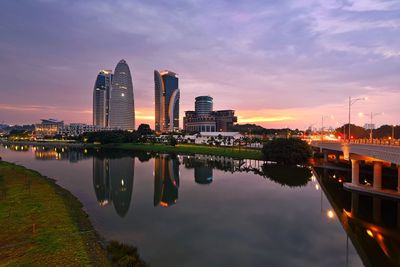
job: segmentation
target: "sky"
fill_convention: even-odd
[[[154,1],[44,0],[5,0],[0,3],[0,123],[18,124],[39,122],[43,118],[55,118],[70,122],[92,123],[92,96],[95,79],[100,69],[114,69],[120,59],[126,59],[133,77],[136,124],[147,123],[154,127],[154,84],[153,71],[167,69],[179,74],[181,120],[185,110],[194,110],[194,97],[207,94],[214,98],[214,109],[235,109],[239,123],[254,123],[270,128],[294,128],[321,127],[323,117],[325,126],[336,127],[348,122],[348,98],[365,98],[354,103],[351,108],[351,121],[361,126],[369,122],[372,111],[374,124],[400,124],[400,1],[348,0],[343,1],[321,0],[240,1],[236,0],[207,1],[195,0]]]

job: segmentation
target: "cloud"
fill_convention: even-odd
[[[398,1],[346,1],[326,0],[250,1],[161,1],[156,4],[146,1],[57,1],[5,2],[2,6],[3,14],[0,18],[1,50],[0,60],[1,102],[10,106],[3,106],[0,118],[13,123],[48,114],[54,114],[67,121],[81,120],[91,123],[92,88],[99,69],[113,69],[120,58],[128,60],[133,77],[135,101],[138,122],[143,121],[152,123],[154,95],[153,69],[169,69],[179,73],[181,93],[181,118],[184,111],[193,109],[194,97],[198,95],[212,95],[216,109],[234,108],[240,118],[268,125],[283,123],[297,127],[319,120],[314,108],[336,106],[349,96],[370,94],[370,88],[378,88],[383,92],[399,92],[400,49],[397,45],[400,41],[400,14]],[[395,104],[379,97],[382,109],[396,110]],[[271,118],[290,118],[294,119],[278,121],[265,121]],[[33,111],[24,118],[22,112]]]

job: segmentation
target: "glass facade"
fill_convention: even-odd
[[[93,91],[93,125],[104,127],[109,127],[109,108],[110,92],[112,80],[112,74],[110,70],[103,70],[99,72],[99,73],[96,79],[95,84]]]
[[[132,79],[129,67],[125,60],[121,60],[117,65],[115,69],[114,74],[112,81],[111,91],[110,96],[110,109],[109,126],[113,128],[119,128],[125,130],[135,130],[135,120],[134,103],[133,86]]]
[[[179,107],[180,97],[179,84],[179,80],[176,74],[170,71],[160,71],[154,70],[155,92],[155,130],[158,132],[169,132],[174,131],[179,129]]]

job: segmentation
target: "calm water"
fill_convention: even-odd
[[[364,232],[363,224],[371,224],[365,216],[357,220],[349,215],[344,219],[344,214],[349,214],[356,198],[350,193],[343,190],[336,176],[346,179],[347,173],[334,173],[326,171],[316,178],[308,168],[287,169],[254,161],[241,161],[202,156],[188,156],[126,152],[109,152],[48,148],[20,148],[0,147],[0,155],[5,160],[26,166],[54,179],[80,199],[96,230],[107,240],[117,240],[137,246],[142,257],[152,266],[363,266],[363,260],[366,265],[375,266],[375,261],[387,260],[388,264],[398,263],[398,242],[386,243],[386,250]],[[391,230],[390,235],[398,234],[395,218],[390,223],[378,229]],[[359,197],[359,206],[364,205],[363,198]]]

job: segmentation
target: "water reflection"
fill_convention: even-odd
[[[176,155],[160,154],[154,158],[154,206],[159,206],[168,207],[176,203],[178,198],[179,178],[179,161]]]
[[[261,175],[283,186],[295,187],[299,187],[307,185],[311,178],[312,174],[309,168],[300,166],[285,166],[273,164],[262,164],[260,176]]]
[[[347,234],[361,258],[365,266],[400,266],[400,236],[399,232],[400,226],[400,202],[375,196],[363,194],[353,191],[348,191],[343,189],[342,182],[350,180],[348,171],[342,171],[322,169],[317,169],[317,177],[322,189],[323,190]]]
[[[97,199],[100,205],[104,206],[112,203],[118,215],[124,217],[129,209],[132,197],[134,176],[134,165],[135,163],[134,158],[127,157],[118,159],[103,159],[93,157],[93,184]]]

